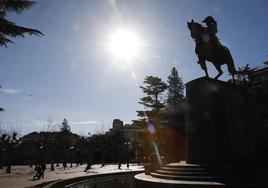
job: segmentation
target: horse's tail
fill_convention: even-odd
[[[229,57],[227,62],[227,66],[228,70],[230,73],[231,74],[233,75],[236,74],[237,71],[236,70],[233,59],[229,50],[228,51],[228,57]]]

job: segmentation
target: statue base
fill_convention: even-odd
[[[254,95],[243,88],[224,82],[205,77],[204,77],[186,83],[186,97],[189,105],[186,126],[186,137],[187,163],[215,164],[236,163],[253,163],[258,161],[262,145],[262,131],[260,123],[257,103]]]
[[[259,118],[259,112],[255,96],[243,88],[224,82],[204,77],[191,81],[186,84],[187,107],[186,128],[186,164],[179,163],[167,164],[160,168],[149,174],[139,174],[135,176],[135,182],[138,187],[153,187],[162,188],[166,187],[177,188],[184,188],[188,187],[192,188],[209,187],[268,187],[267,176],[267,168],[260,164],[260,154],[262,147],[262,130]]]

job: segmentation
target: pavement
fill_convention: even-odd
[[[138,171],[142,170],[145,168],[136,164],[130,164],[129,170],[125,164],[121,165],[121,169],[118,169],[118,164],[108,164],[103,167],[102,168],[100,164],[92,165],[92,169],[91,169],[86,172],[84,172],[86,165],[75,166],[74,164],[71,169],[68,163],[68,167],[64,170],[61,164],[59,167],[55,167],[55,171],[50,171],[50,165],[47,165],[44,179],[33,180],[34,173],[35,175],[34,167],[24,166],[12,166],[11,173],[7,175],[4,170],[0,168],[0,188],[23,188],[47,182],[71,178],[91,175],[111,173],[119,172]]]

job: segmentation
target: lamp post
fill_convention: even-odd
[[[118,152],[119,150],[118,157],[118,169],[121,169],[121,154],[122,150],[121,152],[122,148],[119,144]]]
[[[130,142],[128,141],[124,143],[126,146],[126,150],[127,152],[126,151],[127,163],[127,168],[129,168],[129,146]]]
[[[44,146],[42,145],[40,145],[39,150],[38,161],[36,165],[35,164],[35,168],[41,164],[43,163],[43,157],[44,153],[43,152]]]
[[[141,144],[139,143],[137,143],[136,146],[136,152],[137,162],[139,166],[140,164],[140,148]]]
[[[43,162],[42,159],[44,146],[42,144],[39,148],[40,150],[40,154],[39,163],[42,163]]]
[[[70,168],[72,168],[72,163],[73,155],[73,151],[74,147],[72,146],[68,149],[70,149],[70,159],[71,157],[70,162]]]
[[[77,148],[76,148],[75,152],[76,150],[75,157],[76,155],[75,159],[77,160],[75,160],[76,164],[76,166],[80,166],[79,165],[81,162],[80,150],[81,149]]]
[[[54,162],[55,158],[54,153],[54,146],[50,146],[50,167],[51,171],[54,171]]]

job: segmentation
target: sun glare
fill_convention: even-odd
[[[133,32],[131,31],[120,29],[118,29],[112,33],[110,37],[109,46],[110,51],[116,56],[114,57],[124,60],[131,60],[137,56],[139,52],[141,44],[139,37]]]

